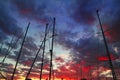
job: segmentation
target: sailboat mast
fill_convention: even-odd
[[[113,78],[113,80],[117,80],[117,79],[114,69],[110,55],[110,53],[108,47],[107,41],[106,41],[104,32],[102,27],[102,23],[101,23],[99,15],[99,11],[97,9],[96,13],[97,11],[97,15],[99,22],[102,33],[104,42],[106,48],[106,52],[108,56],[110,67],[112,72]]]
[[[5,58],[6,60],[7,55],[9,52],[9,50],[12,44],[14,36],[13,36],[10,42],[10,46],[9,44],[5,55],[1,63],[1,67],[0,65],[1,70],[2,70],[4,64]],[[1,71],[0,73],[1,74],[3,78],[5,78],[4,75],[2,75]],[[1,46],[0,53],[3,45],[3,44]]]
[[[49,76],[49,80],[51,80],[52,67],[52,62],[53,50],[54,41],[55,29],[55,19],[54,17],[53,26],[53,30],[52,37],[52,41],[50,53],[50,71]]]
[[[12,44],[13,40],[13,37],[10,43],[11,44],[11,48],[8,48],[6,54],[1,63],[3,64],[5,60],[9,55],[12,50],[19,40],[21,36],[19,36],[15,42],[16,43]],[[17,33],[15,32],[13,35],[15,35]],[[10,46],[9,45],[9,47],[10,47]],[[1,52],[1,51],[0,50],[0,52]]]
[[[11,79],[12,80],[14,79],[14,75],[17,67],[20,56],[22,51],[25,40],[29,27],[30,23],[29,22],[26,30],[25,35],[23,39],[22,44],[20,48],[20,50],[18,54],[17,60],[15,66]]]
[[[28,79],[30,73],[36,60],[39,53],[43,45],[43,44],[45,41],[46,40],[44,36],[44,39],[41,44],[39,48],[35,57],[29,70],[26,76],[25,80]],[[47,30],[46,32],[47,28],[45,31],[45,32],[47,36]],[[46,23],[46,28],[48,26]]]
[[[43,45],[43,49],[42,60],[40,73],[40,80],[42,79],[42,75],[43,67],[44,58],[45,48],[46,39],[47,33],[48,29],[47,31],[48,27],[48,24],[46,24],[45,35],[44,39],[43,43],[44,41]]]
[[[44,41],[43,40],[38,50],[33,62],[32,63],[32,64],[26,76],[25,80],[27,80],[32,69],[35,62],[40,51],[42,47]]]
[[[2,66],[6,58],[9,53],[10,48],[13,42],[14,36],[13,36],[10,42],[10,45],[9,45],[6,53],[5,56],[2,61]]]

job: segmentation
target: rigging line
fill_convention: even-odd
[[[1,65],[0,67],[2,68],[3,66],[2,64],[3,64],[5,60],[7,58],[13,48],[17,43],[19,40],[21,36],[19,36],[13,46],[12,45],[7,55],[6,54],[6,58],[4,58],[4,61],[0,63],[2,63]],[[2,73],[0,71],[0,73],[1,75]],[[22,33],[21,35],[23,35]],[[1,69],[0,68],[0,70],[1,70]],[[2,75],[2,76],[3,76],[4,75]],[[5,77],[4,76],[4,78],[5,78]],[[7,79],[7,78],[6,77],[6,79]]]
[[[52,41],[50,53],[50,71],[49,76],[49,80],[51,80],[52,67],[52,63],[53,53],[53,49],[54,41],[55,29],[55,17],[53,20],[53,28],[52,37]]]
[[[50,26],[51,28],[52,24],[51,22],[48,26],[48,30],[47,33],[49,37]],[[51,36],[47,39],[46,39],[47,41],[50,37],[51,39]],[[42,42],[44,40],[39,41]]]
[[[49,24],[47,33],[48,31],[47,35],[49,33],[50,29],[50,28],[53,24],[53,22],[52,20],[50,24],[49,22]]]
[[[8,79],[1,73],[0,72],[1,77],[5,79],[6,80]]]
[[[113,79],[113,80],[117,80],[117,79],[114,69],[110,55],[108,46],[107,42],[105,38],[104,32],[102,27],[102,23],[101,23],[99,15],[99,11],[97,9],[96,13],[97,11],[97,15],[99,22],[101,30],[103,36],[104,42],[106,48],[106,52],[108,56],[110,67],[112,71]]]
[[[1,71],[0,73],[1,77],[7,80],[7,79],[2,73]]]
[[[50,38],[48,41],[49,47],[49,51],[50,49],[50,44],[51,46],[50,42]]]
[[[16,42],[12,44],[15,44],[11,46],[12,48],[8,51],[11,52],[11,51],[20,39],[22,37],[23,33],[21,33],[15,41]],[[24,32],[25,32],[25,31],[24,30]]]
[[[10,44],[8,48],[4,58],[3,57],[2,63],[4,63],[5,59],[6,59],[10,52],[13,47],[12,46],[14,37],[16,33],[16,30],[13,34],[13,36],[10,42]]]
[[[50,28],[53,24],[52,21],[50,24],[49,22],[47,34],[48,32],[49,34]]]
[[[50,39],[51,38],[53,37],[51,36],[47,38],[46,41]],[[56,34],[53,36],[58,36]],[[39,41],[42,42],[44,41]]]
[[[13,42],[13,44],[6,55],[6,57],[3,62],[4,64],[5,59],[9,56],[11,51],[12,51],[14,47],[20,39],[20,37],[24,34],[22,33],[17,39],[15,42],[14,44]]]
[[[1,77],[7,80],[7,78],[0,72]],[[1,45],[0,52],[0,54],[3,46],[3,43]],[[2,68],[2,63],[0,63],[0,68],[1,66]],[[2,71],[1,68],[0,69],[0,71]]]
[[[18,54],[17,60],[15,66],[11,79],[12,80],[14,79],[14,75],[17,67],[20,56],[22,51],[25,40],[29,27],[30,23],[28,23],[28,25],[23,39],[22,44],[20,48],[20,50]]]
[[[12,38],[9,45],[4,58],[3,59],[1,63],[1,66],[0,67],[2,71],[2,68],[4,64],[4,62],[10,49],[14,38],[14,36],[16,32],[16,30],[13,34]],[[0,73],[3,77],[4,75],[3,76],[1,72]],[[6,77],[4,77],[4,78],[5,78]]]
[[[2,41],[0,49],[0,54],[1,52],[3,47],[3,43]]]
[[[50,46],[51,44],[50,44],[50,39],[49,38],[52,38],[52,36],[50,36],[51,33],[50,33],[50,28],[52,26],[53,23],[51,23],[48,28],[48,36],[50,37],[47,39],[49,44],[49,49],[50,49]],[[48,39],[49,39],[49,40]]]
[[[42,47],[44,41],[43,40],[38,50],[34,60],[29,70],[25,79],[27,79],[28,78],[33,66],[35,62],[40,51]]]
[[[41,49],[45,40],[46,39],[44,39],[41,44],[39,48],[35,57],[29,70],[27,74],[25,79],[28,79],[30,73],[36,60]]]
[[[52,25],[52,24],[51,22],[48,26],[48,29],[47,34],[49,34],[50,28]],[[43,35],[44,34],[41,34],[40,37],[43,37]],[[44,33],[45,32],[40,32],[40,33]],[[39,41],[42,42],[44,40]],[[43,39],[44,39],[45,38],[43,38]]]
[[[1,63],[0,69],[1,68],[0,70],[2,71],[2,68],[5,60],[7,56],[7,52],[8,53],[11,46],[10,46],[12,43],[14,36],[13,36],[10,42],[10,44],[7,49],[6,53]],[[4,75],[0,72],[0,73],[2,76]]]
[[[6,58],[9,53],[10,48],[11,50],[11,45],[12,45],[14,38],[15,33],[16,34],[16,30],[14,34],[13,35],[13,36],[11,40],[6,53],[5,56],[2,61],[2,66]]]
[[[53,19],[48,27],[48,31],[47,31],[48,33],[47,33],[49,37],[48,37],[48,39],[45,39],[49,41],[48,43],[49,43],[49,49],[50,49],[50,46],[51,44],[50,44],[50,39],[49,38],[52,38],[53,37],[53,35],[52,36],[50,36],[52,34],[50,33],[51,27],[53,25]],[[54,34],[55,37],[57,34]],[[49,39],[49,40],[48,39]]]
[[[50,45],[51,45],[50,42],[50,38],[52,38],[52,36],[50,34],[50,28],[53,24],[52,22],[48,27],[48,32],[47,30],[48,37],[49,38],[45,40],[48,40],[48,44],[49,46],[48,46],[50,50]]]
[[[45,35],[44,39],[43,48],[42,60],[40,73],[40,80],[42,79],[42,75],[43,67],[44,56],[45,50],[46,38],[47,34],[48,24],[46,24]]]
[[[42,47],[44,40],[39,42],[42,42],[38,51],[32,64],[29,70],[25,79],[27,79],[28,78],[33,66],[36,60],[41,48],[42,48]],[[50,39],[51,38],[53,37],[51,36],[47,39],[46,40],[46,41]],[[47,34],[48,34],[48,33],[47,32]]]

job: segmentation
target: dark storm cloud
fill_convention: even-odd
[[[77,32],[74,33],[73,31],[73,33],[69,31],[65,30],[67,31],[59,31],[58,38],[56,35],[56,38],[57,42],[65,47],[67,47],[71,48],[73,46],[69,44],[71,44],[75,43],[70,39],[73,39],[75,36],[76,38]]]
[[[0,3],[0,41],[6,40],[8,37],[9,36],[13,35],[16,31],[18,33],[14,34],[17,36],[17,34],[22,33],[22,30],[19,26],[18,28],[17,21],[10,15],[10,11],[8,5],[8,1],[1,0]]]
[[[35,51],[37,50],[37,45],[36,47],[35,40],[31,37],[27,37],[25,43],[24,42],[24,47],[30,50]]]
[[[20,27],[18,27],[16,23],[18,22],[13,18],[11,16],[7,10],[8,9],[2,9],[5,7],[1,6],[0,9],[0,29],[5,33],[8,35],[10,35],[14,33],[16,30],[16,32],[20,32],[21,34],[22,30]]]
[[[105,32],[106,36],[107,37],[109,42],[111,43],[120,42],[120,36],[117,34],[120,34],[120,18],[115,22],[113,22],[112,26],[109,30],[108,28],[108,31]]]
[[[73,33],[69,31],[67,33],[67,31],[62,34],[59,34],[59,36],[57,40],[58,40],[57,42],[67,49],[70,49],[71,51],[72,56],[74,60],[78,63],[82,61],[80,60],[84,60],[86,63],[83,65],[94,65],[98,63],[102,64],[100,63],[102,62],[98,60],[98,57],[101,56],[107,56],[104,43],[103,44],[103,40],[98,39],[101,37],[99,36],[95,36],[96,34],[93,29],[91,33],[91,30],[88,30],[88,32],[86,31],[87,33],[83,35],[85,37],[82,37],[75,41],[74,38],[79,32]],[[111,45],[109,45],[110,53],[116,56],[115,52],[112,48]]]
[[[120,62],[114,61],[113,62],[114,68],[118,69],[120,66]]]
[[[103,10],[99,11],[100,18],[105,32],[106,37],[108,38],[108,42],[110,43],[119,42],[120,41],[120,37],[118,35],[120,31],[119,25],[120,27],[120,21],[119,23],[120,19],[120,1],[118,0],[114,0],[116,1],[109,1],[112,2],[111,5],[108,6],[110,7],[105,10]]]
[[[110,51],[113,55],[115,53],[111,47],[112,44],[113,44],[114,40],[111,40],[114,38],[118,42],[120,39],[117,34],[119,34],[119,24],[120,19],[119,10],[119,4],[120,2],[118,0],[114,1],[108,0],[104,1],[104,0],[99,1],[97,0],[76,0],[76,5],[72,5],[73,8],[68,8],[70,9],[68,10],[73,9],[72,11],[73,11],[70,15],[75,22],[80,23],[76,26],[81,28],[77,28],[77,32],[74,27],[76,25],[70,25],[72,24],[72,20],[70,23],[67,23],[72,27],[68,29],[63,26],[61,26],[62,22],[58,22],[56,23],[60,23],[59,27],[63,29],[63,31],[59,31],[60,35],[59,33],[57,37],[57,42],[65,48],[66,50],[69,49],[73,59],[76,63],[71,65],[69,64],[70,69],[69,70],[65,67],[69,65],[64,65],[58,68],[60,68],[61,72],[65,70],[65,74],[64,73],[62,74],[58,71],[56,72],[59,77],[60,75],[60,78],[63,74],[66,76],[70,76],[66,73],[74,73],[71,71],[68,70],[78,71],[74,68],[78,68],[82,65],[84,66],[83,71],[88,71],[88,66],[99,64],[102,66],[108,66],[107,60],[106,62],[102,62],[98,60],[98,57],[105,56],[106,56],[105,49],[103,41],[96,37],[95,36],[96,33],[94,32],[93,27],[88,27],[90,26],[94,26],[92,25],[96,20],[96,9],[100,9],[100,14],[103,25],[105,24],[108,26],[112,26],[112,30],[108,31],[107,35],[106,35],[109,40],[109,37],[112,42],[109,46],[110,47]],[[45,23],[48,19],[49,18],[46,14],[46,1],[42,0],[10,0],[13,2],[11,3],[16,9],[16,10],[19,14],[20,18],[26,18],[26,17],[31,20],[35,20],[39,22]],[[14,31],[19,30],[20,30],[20,32],[18,31],[16,32],[22,33],[22,29],[18,27],[17,22],[9,13],[9,11],[7,8],[3,9],[5,4],[2,2],[0,6],[0,41],[7,39],[8,35],[12,35]],[[35,43],[35,40],[31,37],[27,37],[25,43],[24,42],[24,47],[21,54],[19,63],[24,65],[25,66],[30,66],[36,54],[37,49],[38,49]],[[34,69],[33,72],[37,72],[38,70],[37,71],[38,68],[41,64],[41,58],[38,58],[37,61],[36,65],[33,67],[37,69]],[[9,58],[11,58],[15,60],[15,62],[18,55],[19,49],[16,50],[18,51],[14,50],[13,53],[14,55],[9,56]],[[45,58],[44,67],[47,71],[48,70],[49,64],[49,59],[47,58]],[[63,59],[58,57],[57,59],[56,57],[56,62],[64,62],[64,60]],[[58,9],[58,12],[63,12],[63,13],[58,13],[62,15],[58,16],[60,17],[64,16],[64,12],[65,11],[60,11],[63,9]],[[119,62],[113,61],[115,66],[119,68]],[[28,71],[28,68],[21,68],[22,71]],[[8,68],[9,67],[11,66],[7,65],[6,69],[13,69],[13,66],[12,68]],[[6,50],[6,49],[2,51],[3,54],[0,54],[3,56],[5,52]],[[118,45],[115,45],[113,46],[118,48]],[[118,52],[119,56],[120,54],[120,49]],[[113,19],[113,22],[110,22],[111,19]],[[109,15],[109,18],[105,16],[108,15]],[[79,31],[78,32],[79,29],[83,29]],[[9,45],[10,45],[8,42],[6,43]],[[64,8],[66,8],[62,6],[63,5],[60,5]],[[66,2],[65,5],[67,6]],[[51,8],[51,10],[53,6],[54,7],[53,5]],[[109,14],[106,14],[108,13],[109,11]],[[66,19],[68,18],[66,17],[65,17]],[[62,19],[63,21],[65,20],[63,19]],[[12,71],[8,72],[9,73]],[[81,25],[82,23],[82,27]],[[108,34],[109,32],[109,36]]]
[[[77,6],[75,10],[74,8],[73,14],[71,16],[75,21],[81,24],[89,24],[90,25],[91,23],[92,25],[95,20],[95,15],[94,17],[96,9],[100,8],[100,5],[102,8],[102,4],[100,0],[98,3],[98,0],[88,0],[90,1],[86,0],[77,0],[76,3]]]
[[[42,23],[46,23],[49,17],[45,15],[46,3],[46,1],[32,0],[13,0],[13,4],[14,4],[16,8],[17,6],[17,9],[20,14],[21,15],[28,18],[28,19],[32,19],[37,21],[38,22]]]
[[[118,0],[114,0],[116,1],[109,1],[112,2],[110,6],[109,4],[109,8],[108,6],[107,9],[99,12],[99,13],[103,27],[105,32],[105,37],[106,35],[107,41],[108,43],[110,48],[109,49],[110,52],[113,56],[112,60],[113,59],[115,58],[115,60],[113,60],[114,67],[118,68],[120,66],[119,63],[118,61],[117,63],[117,59],[120,57],[119,48],[120,36],[117,34],[120,34],[120,1]],[[109,67],[106,63],[102,64],[106,66]],[[116,49],[116,51],[113,47],[112,49],[112,46],[117,48]],[[104,27],[105,24],[107,27]]]
[[[88,0],[90,1],[86,0],[77,0],[76,3],[77,4],[73,6],[76,6],[72,8],[76,8],[73,10],[73,14],[72,12],[71,16],[73,19],[74,20],[78,23],[86,25],[92,25],[96,20],[96,11],[97,9],[100,10],[101,14],[105,16],[103,16],[104,19],[103,20],[107,22],[109,21],[113,22],[110,20],[113,19],[113,21],[118,17],[120,12],[119,13],[120,8],[119,4],[120,4],[119,0],[114,1],[112,0],[104,0],[106,1],[102,0],[98,1],[99,0]],[[109,16],[108,18],[104,18],[108,16]]]
[[[29,49],[24,48],[22,49],[21,60],[23,60],[23,61],[27,59],[31,56],[32,56],[32,51],[27,50]],[[15,57],[18,56],[19,52],[19,50],[14,52],[15,53]]]
[[[74,44],[73,51],[72,52],[75,58],[75,60],[77,60],[76,57],[80,57],[78,59],[78,61],[82,59],[86,61],[87,63],[92,62],[93,63],[94,62],[98,62],[96,60],[96,56],[103,55],[105,51],[105,49],[103,48],[105,48],[103,44],[99,43],[99,41],[95,38],[94,37],[94,36],[89,37],[91,38],[80,39],[75,43]]]
[[[27,46],[24,46],[22,50],[22,52],[20,58],[19,63],[24,65],[27,66],[31,66],[32,63],[36,55],[37,49],[35,50],[29,48],[31,47]],[[19,49],[18,51],[14,51],[14,55],[12,55],[8,58],[11,58],[15,60],[16,60],[17,55],[18,57]],[[40,56],[36,57],[39,58],[35,61],[38,62],[36,61],[40,62],[41,61],[41,57]],[[48,59],[46,57],[44,60],[45,65],[47,62],[48,64]],[[32,40],[31,42],[33,42]],[[30,44],[30,43],[29,42],[29,44]],[[38,67],[38,64],[37,65]]]
[[[3,56],[5,56],[7,53],[8,49],[6,48],[2,48],[1,51],[0,55]]]
[[[6,34],[2,31],[0,29],[0,41],[1,43],[4,42],[5,38],[6,40],[7,38]]]
[[[11,73],[12,73],[14,68],[12,63],[11,65],[10,63],[8,64],[9,63],[4,63],[3,67],[4,66],[3,72],[4,71],[10,74]]]
[[[116,42],[118,43],[114,43],[112,48],[115,50],[116,54],[118,54],[120,57],[120,42]]]
[[[25,64],[21,62],[23,62],[29,59],[31,60],[33,60],[29,58],[32,58],[32,51],[27,50],[29,49],[24,48],[23,47],[22,52],[20,56],[19,63],[21,64]],[[16,61],[17,58],[19,53],[19,48],[16,52],[16,50],[13,51],[13,55],[9,55],[8,57]]]
[[[21,62],[27,61],[25,61],[30,59],[32,61],[34,55],[34,56],[37,50],[37,47],[35,43],[35,40],[32,37],[27,37],[23,46],[22,53],[20,57],[20,63],[25,64]],[[9,58],[12,58],[12,59],[16,60],[16,58],[18,56],[19,53],[19,49],[20,47],[17,47],[17,50],[16,49],[13,50],[13,55],[10,55]],[[21,43],[20,44],[18,43],[15,46],[17,45],[17,46],[20,45],[21,46]],[[14,45],[15,43],[12,44]],[[9,45],[9,43],[8,44]],[[16,48],[16,47],[15,47]],[[31,58],[31,59],[30,58]]]
[[[100,16],[102,16],[102,23],[105,24],[105,22],[108,26],[111,25],[114,27],[113,28],[111,29],[112,31],[108,33],[112,34],[110,36],[110,38],[116,39],[114,40],[119,40],[119,36],[115,34],[119,33],[119,16],[119,9],[117,1],[119,2],[118,0],[116,1],[104,1],[92,0],[89,1],[85,0],[80,1],[78,0],[76,4],[76,8],[73,10],[73,14],[71,14],[71,17],[78,23],[86,25],[86,26],[80,26],[83,30],[83,34],[81,35],[85,36],[80,38],[76,41],[74,40],[76,36],[77,39],[77,34],[80,32],[74,32],[73,34],[72,30],[70,31],[61,31],[58,38],[58,43],[62,45],[68,49],[70,49],[73,56],[74,60],[79,62],[82,59],[86,61],[87,62],[86,65],[89,64],[96,63],[101,62],[97,60],[98,55],[99,56],[105,56],[107,55],[105,51],[105,46],[103,42],[103,39],[101,42],[100,37],[95,37],[96,33],[94,31],[92,27],[88,27],[92,25],[93,25],[94,21],[95,23],[97,19],[96,12],[97,8],[98,9],[102,12],[100,12]],[[115,52],[112,48],[111,49],[112,45],[109,45],[110,53],[114,55],[115,53]],[[108,18],[107,15],[111,15],[110,14],[115,17]],[[108,20],[106,19],[116,20],[112,22],[111,22]],[[115,12],[113,10],[112,14],[110,12],[112,8],[112,10],[116,9],[115,10]],[[113,26],[118,25],[115,27]],[[89,26],[87,26],[88,24]],[[84,35],[85,34],[87,35]]]
[[[11,43],[7,42],[6,43],[7,46],[10,46],[10,51],[14,49],[17,49],[19,45],[18,41],[17,44],[15,41]]]
[[[12,49],[17,49],[19,44],[18,42],[19,42],[18,38],[16,41],[15,36],[12,36],[10,40],[11,41],[5,41],[5,44],[8,48],[9,46],[9,51],[14,50]]]

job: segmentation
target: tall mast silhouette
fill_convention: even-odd
[[[0,65],[1,70],[1,72],[4,65],[4,62],[8,54],[10,49],[11,49],[11,45],[12,45],[15,33],[14,33],[11,40],[9,45],[8,46],[7,51],[6,49],[6,53],[2,61],[1,62],[1,67]],[[0,73],[3,78],[8,79],[6,78],[5,77],[0,71]],[[1,52],[3,44],[2,42],[0,53]]]
[[[55,19],[54,17],[53,23],[53,27],[52,38],[52,42],[50,52],[50,71],[49,76],[49,80],[51,80],[52,67],[52,62],[53,50],[54,41],[55,29]]]
[[[45,46],[45,44],[46,38],[44,36],[44,39],[41,44],[39,48],[35,57],[29,70],[26,76],[25,80],[28,79],[30,73],[36,60],[39,53],[44,43]],[[46,37],[47,33],[47,30],[48,24],[46,24],[45,35]]]
[[[107,42],[105,36],[102,26],[102,25],[99,15],[99,11],[97,9],[96,13],[97,11],[97,15],[99,22],[100,26],[103,37],[104,43],[106,48],[106,52],[108,56],[110,67],[112,72],[113,78],[113,80],[117,80],[117,79],[114,69],[110,55],[110,54]]]
[[[17,60],[15,66],[11,79],[12,80],[14,79],[14,75],[17,67],[20,56],[22,51],[25,40],[29,27],[30,23],[28,23],[28,25],[23,39],[22,44],[20,48],[20,50],[18,54]]]
[[[8,55],[11,48],[10,48],[13,42],[14,36],[14,34],[10,42],[10,45],[9,45],[7,50],[5,56],[2,61],[2,66],[7,56]]]
[[[38,50],[34,60],[33,61],[31,66],[26,76],[25,80],[27,80],[32,69],[35,62],[40,51],[42,47],[44,41],[43,40]]]
[[[48,27],[48,24],[46,24],[45,35],[44,39],[43,48],[42,60],[40,73],[40,80],[42,79],[42,75],[43,67],[44,58],[45,48],[46,39],[47,33],[48,29],[47,31]]]
[[[11,40],[11,48],[7,50],[7,54],[5,56],[2,61],[2,65],[3,64],[5,60],[10,54],[10,53],[19,40],[22,35],[22,33],[17,39],[13,45],[12,41],[14,40]]]
[[[12,44],[10,50],[9,48],[9,52],[7,49],[7,52],[1,63],[1,67],[0,65],[1,69],[4,65],[4,62],[6,59],[10,54],[10,53],[19,40],[21,36],[19,36],[16,40],[14,44]],[[7,80],[7,78],[1,73],[0,73],[3,77],[3,78]],[[12,41],[11,40],[11,42],[12,42]]]

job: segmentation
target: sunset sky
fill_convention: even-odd
[[[14,80],[24,80],[33,61],[40,46],[43,39],[44,39],[45,27],[48,22],[49,26],[49,31],[47,37],[45,55],[43,74],[42,78],[44,79],[48,78],[49,74],[50,58],[50,54],[49,50],[51,49],[51,35],[53,24],[53,18],[56,17],[55,32],[55,37],[53,59],[53,69],[55,80],[61,80],[62,77],[65,80],[80,80],[80,78],[88,78],[88,80],[91,78],[106,77],[111,77],[111,71],[109,67],[108,59],[104,43],[102,34],[100,29],[99,22],[97,17],[96,10],[99,10],[99,14],[102,24],[106,38],[109,48],[111,58],[117,75],[120,75],[120,68],[120,12],[120,0],[0,0],[0,61],[2,61],[10,45],[11,50],[4,63],[2,67],[0,67],[2,73],[6,76],[8,80],[10,80],[12,74],[15,67],[16,61],[20,48],[25,31],[28,24],[30,21],[30,24],[26,39],[20,56],[19,63],[16,70]],[[39,80],[40,72],[42,50],[42,48],[37,59],[29,76],[31,78],[34,80]],[[13,37],[12,45],[10,43]]]

